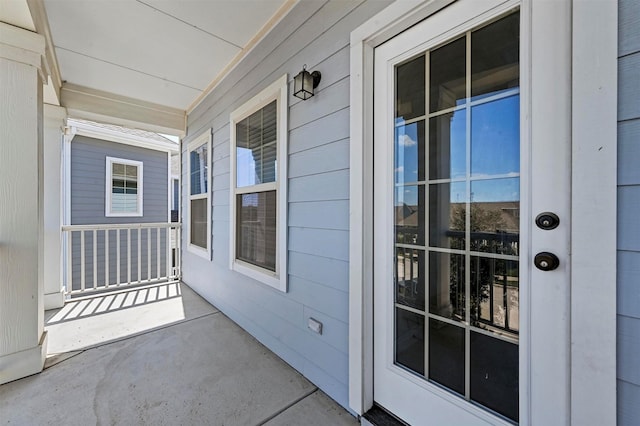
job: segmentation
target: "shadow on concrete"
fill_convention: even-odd
[[[108,314],[120,310],[134,308],[139,306],[182,296],[180,282],[169,282],[132,288],[112,287],[112,291],[104,291],[100,293],[82,297],[76,297],[66,302],[64,307],[56,310],[47,311],[46,325],[52,325],[96,315]]]

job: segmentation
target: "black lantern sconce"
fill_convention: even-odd
[[[303,100],[306,100],[314,96],[314,90],[318,85],[321,79],[321,73],[317,71],[310,73],[306,70],[306,65],[304,65],[303,70],[294,77],[294,96],[295,96]]]

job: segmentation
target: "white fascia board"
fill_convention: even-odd
[[[86,123],[79,122],[69,119],[67,124],[75,129],[74,135],[79,135],[133,146],[165,152],[173,153],[178,153],[178,145],[171,142],[166,143],[143,137],[134,135],[121,133],[113,130],[103,128]]]

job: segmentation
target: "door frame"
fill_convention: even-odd
[[[555,90],[548,94],[548,99],[561,92],[569,93],[567,121],[562,130],[568,135],[571,153],[571,228],[569,232],[571,280],[570,285],[570,342],[566,342],[570,352],[570,394],[568,398],[572,424],[616,424],[616,232],[617,202],[616,194],[617,158],[617,2],[591,2],[587,0],[564,0],[543,6],[533,0],[504,0],[509,3],[519,4],[526,18],[522,33],[534,46],[533,55],[550,55],[566,62],[567,75],[557,79]],[[373,406],[373,145],[373,60],[375,47],[457,0],[404,0],[395,2],[352,32],[350,48],[350,223],[349,318],[349,406],[359,415]],[[570,58],[563,58],[555,48],[555,44],[567,46],[571,52]],[[521,424],[531,424],[533,412],[521,411]],[[531,125],[532,132],[544,133],[545,124],[539,120]],[[552,48],[551,52],[536,50],[537,46]],[[554,7],[560,7],[566,13],[556,13]],[[529,342],[520,342],[526,351]]]

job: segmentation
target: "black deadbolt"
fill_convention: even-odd
[[[556,269],[559,265],[559,261],[558,257],[554,254],[549,252],[542,252],[535,255],[534,263],[537,268],[543,271],[550,271]]]
[[[535,222],[540,229],[547,230],[551,230],[557,228],[560,222],[559,218],[556,214],[549,212],[545,212],[540,214],[536,217]]]

